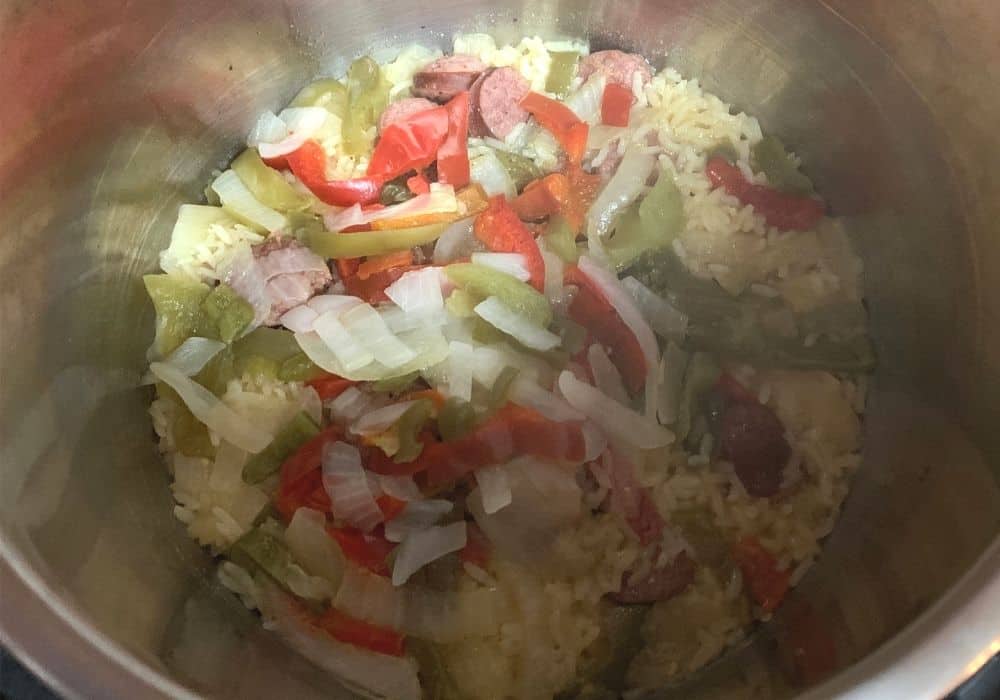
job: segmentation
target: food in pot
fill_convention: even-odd
[[[795,156],[759,124],[668,67],[657,72],[644,56],[531,38],[503,47],[486,35],[459,35],[451,55],[413,45],[386,64],[358,58],[343,77],[307,85],[288,109],[260,116],[241,155],[209,185],[207,204],[183,204],[159,273],[145,277],[157,318],[148,378],[157,390],[150,411],[173,481],[177,517],[219,560],[219,578],[293,647],[355,688],[389,698],[546,698],[574,694],[609,696],[679,680],[712,660],[773,613],[817,556],[858,466],[865,375],[873,364],[860,285],[861,266],[840,223],[815,191]]]

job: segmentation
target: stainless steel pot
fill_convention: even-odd
[[[994,265],[1000,264],[1000,137],[1000,6],[993,0],[623,0],[429,3],[406,0],[331,3],[311,0],[37,2],[6,0],[0,12],[0,308],[0,629],[4,643],[68,697],[316,697],[346,693],[271,639],[241,606],[211,582],[209,561],[172,518],[167,476],[156,458],[145,407],[149,397],[136,386],[153,320],[139,282],[166,243],[178,202],[197,199],[210,172],[233,155],[257,112],[282,105],[306,81],[371,48],[416,40],[445,43],[454,30],[483,29],[508,38],[525,33],[590,37],[595,45],[626,46],[680,69],[760,120],[799,152],[835,211],[848,219],[866,260],[868,292],[880,362],[870,401],[865,464],[825,553],[792,600],[809,608],[833,635],[839,672],[810,690],[787,683],[781,662],[783,617],[674,694],[681,697],[759,694],[895,698],[941,697],[1000,648],[1000,435],[994,426],[1000,404],[1000,297]]]

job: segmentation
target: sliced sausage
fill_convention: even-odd
[[[681,551],[675,558],[662,567],[653,569],[638,578],[633,576],[628,572],[624,575],[622,588],[611,597],[616,601],[623,604],[646,604],[667,600],[683,592],[694,580],[697,566],[695,562],[685,551]]]
[[[414,74],[412,92],[414,96],[425,98],[441,103],[447,102],[460,92],[470,90],[473,84],[487,68],[487,65],[474,56],[459,54],[438,58],[422,70]]]
[[[729,403],[722,414],[719,426],[719,435],[722,454],[732,462],[736,473],[747,492],[754,497],[770,497],[780,489],[784,469],[791,455],[791,449],[784,436],[784,427],[776,415],[769,407],[756,403]]]
[[[259,273],[265,284],[265,291],[271,304],[270,312],[265,321],[266,325],[273,326],[278,324],[278,319],[287,311],[307,301],[328,286],[332,280],[332,275],[324,260],[294,238],[274,235],[261,244],[251,247]]]
[[[520,100],[530,91],[530,86],[526,79],[515,69],[510,67],[492,68],[483,73],[471,88],[470,97],[470,118],[469,127],[471,135],[481,137],[491,136],[502,140],[519,124],[527,121],[530,114],[520,106]]]
[[[634,74],[637,70],[641,74],[643,84],[647,83],[652,77],[652,70],[645,58],[637,54],[631,54],[616,50],[606,50],[593,53],[583,58],[579,65],[579,75],[584,81],[595,73],[601,73],[611,82],[631,88]]]
[[[384,131],[386,127],[393,123],[405,120],[414,114],[425,111],[429,109],[437,107],[435,103],[427,99],[419,98],[407,98],[389,104],[380,116],[378,126],[380,132]]]
[[[617,452],[612,451],[609,473],[610,487],[608,502],[610,511],[620,514],[639,539],[642,544],[647,545],[658,539],[662,534],[665,524],[647,488],[642,487],[635,474],[635,467],[632,462]]]

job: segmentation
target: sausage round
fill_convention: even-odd
[[[652,77],[652,70],[647,61],[640,55],[627,53],[617,50],[606,50],[593,53],[581,59],[579,66],[579,75],[584,81],[595,73],[601,73],[611,82],[631,88],[634,73],[638,71],[641,75],[643,84],[647,83]]]
[[[474,56],[459,54],[438,58],[420,71],[414,74],[412,92],[414,96],[428,99],[441,103],[447,102],[460,92],[470,90],[473,84],[487,68],[487,65]]]
[[[748,493],[756,497],[768,497],[777,493],[781,485],[784,469],[791,454],[791,449],[784,436],[784,427],[771,409],[761,403],[730,403],[722,414],[719,427],[721,451],[733,464],[735,472]]]
[[[530,91],[530,86],[526,79],[515,69],[510,67],[492,68],[483,73],[472,87],[470,94],[470,134],[479,137],[491,136],[502,140],[519,124],[527,121],[530,114],[520,106],[520,100]]]
[[[620,604],[641,604],[667,600],[682,592],[694,581],[697,565],[686,551],[681,551],[676,557],[662,568],[655,568],[636,580],[627,572],[624,577],[623,587],[611,597]]]
[[[380,132],[384,131],[386,127],[393,123],[404,120],[417,113],[433,108],[438,107],[435,103],[423,98],[406,98],[389,104],[380,116],[378,126]]]

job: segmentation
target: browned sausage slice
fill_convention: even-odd
[[[770,497],[780,489],[784,469],[791,454],[791,449],[784,436],[784,428],[772,409],[758,403],[746,403],[728,404],[721,417],[719,431],[722,454],[732,462],[736,473],[747,492],[754,497]]]
[[[438,58],[422,70],[414,74],[412,91],[413,95],[442,103],[447,102],[460,92],[469,90],[480,75],[487,69],[487,65],[474,56],[459,54]]]
[[[412,115],[432,108],[436,108],[438,105],[431,101],[423,98],[406,98],[389,104],[380,116],[379,121],[379,132],[384,131],[386,127],[393,123],[405,120]]]
[[[647,61],[640,55],[627,53],[617,50],[606,50],[593,53],[583,58],[579,65],[579,75],[584,81],[595,73],[600,73],[606,76],[609,82],[617,83],[631,88],[634,73],[638,71],[641,75],[643,84],[648,83],[652,76],[652,70]]]
[[[624,576],[622,589],[611,596],[616,601],[623,604],[641,604],[667,600],[684,591],[694,580],[697,565],[686,551],[681,551],[677,556],[663,567],[650,570],[647,574],[637,578],[628,573]]]
[[[482,74],[473,86],[470,93],[470,134],[479,137],[491,136],[502,140],[519,124],[527,121],[530,114],[520,106],[520,100],[530,91],[530,86],[526,79],[515,69],[510,67],[502,67],[488,70]]]

